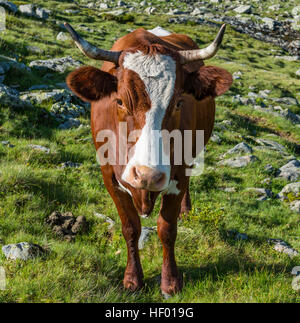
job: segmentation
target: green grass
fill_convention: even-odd
[[[123,290],[122,284],[123,274],[126,264],[126,245],[121,233],[121,226],[116,209],[104,186],[91,140],[83,140],[91,137],[89,127],[65,131],[58,130],[56,122],[48,117],[49,103],[24,110],[14,110],[8,107],[0,107],[0,141],[8,139],[15,148],[0,145],[0,241],[2,245],[24,241],[36,243],[50,251],[48,257],[27,261],[8,261],[0,252],[0,265],[4,267],[7,275],[7,290],[0,292],[0,302],[167,302],[161,297],[159,285],[162,251],[158,237],[154,235],[141,253],[145,279],[145,287],[141,292],[132,294]],[[292,259],[275,251],[267,242],[267,238],[282,238],[300,252],[300,220],[298,215],[290,210],[287,204],[274,199],[261,202],[244,189],[250,187],[265,187],[277,194],[287,182],[281,179],[274,178],[269,186],[260,183],[269,175],[264,172],[264,166],[270,164],[279,168],[287,162],[281,154],[268,150],[254,152],[259,160],[243,169],[234,169],[216,166],[222,154],[243,140],[254,147],[256,137],[275,140],[284,145],[291,155],[299,156],[300,129],[287,120],[231,103],[231,97],[236,94],[247,95],[250,86],[260,89],[272,89],[270,97],[294,96],[300,100],[300,79],[292,76],[298,68],[297,62],[279,62],[271,56],[284,53],[280,48],[251,39],[228,28],[223,47],[216,58],[208,63],[223,67],[231,72],[242,71],[242,79],[235,82],[230,92],[217,100],[216,123],[228,119],[233,123],[227,130],[221,131],[221,144],[210,142],[207,146],[205,170],[203,176],[191,179],[191,194],[193,210],[190,216],[180,221],[176,249],[179,268],[184,275],[185,285],[183,291],[168,302],[300,302],[300,295],[291,288],[292,277],[289,271],[300,262],[299,256]],[[83,36],[102,47],[109,48],[117,38],[138,27],[151,28],[159,25],[171,31],[189,34],[202,47],[215,37],[216,29],[206,26],[177,25],[168,23],[168,17],[160,14],[152,15],[135,14],[134,19],[126,17],[118,22],[98,17],[98,12],[90,9],[83,9],[79,15],[65,15],[63,9],[77,8],[66,1],[35,1],[54,11],[52,19],[71,22],[75,27],[83,24],[98,31],[94,33],[80,31]],[[28,64],[32,60],[70,55],[88,64],[98,66],[100,64],[82,56],[71,41],[61,43],[55,39],[61,27],[50,22],[43,22],[16,15],[7,15],[8,29],[1,33],[0,48],[1,54],[9,56],[18,55],[18,61]],[[89,223],[89,231],[78,236],[73,244],[57,239],[44,221],[55,210],[73,212],[74,216],[85,215]],[[13,72],[5,82],[9,85],[20,85],[19,90],[25,90],[34,84],[53,84],[64,81],[67,72],[62,75],[54,74],[51,79],[45,80],[40,73],[18,75]],[[117,222],[112,232],[108,232],[107,225],[93,215],[95,211],[113,218]],[[237,241],[228,236],[228,230],[236,230],[250,236],[248,241]],[[142,219],[143,226],[155,226],[159,209],[159,200],[150,219]],[[50,155],[27,149],[28,144],[38,144],[51,148]],[[61,169],[60,164],[69,160],[83,164],[79,169]],[[31,54],[26,49],[27,44],[37,46],[44,50],[44,54]],[[235,187],[237,192],[229,193],[221,191],[221,187]],[[89,125],[89,115],[81,119],[83,124]],[[293,112],[300,112],[300,107],[292,106]],[[13,1],[19,5],[29,1]],[[161,12],[165,8],[161,2]]]

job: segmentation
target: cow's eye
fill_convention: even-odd
[[[183,100],[179,100],[176,104],[176,110],[180,110],[182,108],[183,104]]]
[[[117,99],[116,101],[119,106],[123,106],[123,101],[121,99]]]

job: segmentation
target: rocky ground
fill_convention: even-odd
[[[86,39],[108,49],[117,38],[139,27],[150,29],[159,25],[171,31],[188,34],[202,47],[213,39],[220,23],[225,22],[229,25],[221,51],[209,64],[225,67],[233,74],[234,84],[229,92],[217,100],[217,115],[213,135],[206,149],[204,175],[191,179],[192,213],[180,220],[177,247],[178,262],[186,280],[185,291],[171,300],[177,302],[203,301],[212,302],[299,302],[299,294],[291,285],[295,266],[299,265],[300,237],[300,31],[300,4],[296,1],[236,1],[214,0],[204,2],[194,1],[31,1],[0,1],[0,5],[6,9],[6,30],[0,32],[0,240],[1,247],[0,260],[8,278],[7,290],[0,293],[0,301],[80,301],[84,302],[103,301],[162,302],[158,285],[161,262],[161,247],[156,234],[156,222],[159,204],[155,207],[152,217],[142,220],[143,228],[139,246],[145,271],[146,287],[141,295],[128,295],[120,285],[126,260],[126,250],[117,213],[100,176],[91,139],[89,121],[90,106],[74,96],[66,87],[65,76],[73,69],[84,64],[99,66],[99,64],[86,58],[77,50],[63,26],[64,21],[70,22]]]

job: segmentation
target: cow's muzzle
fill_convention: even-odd
[[[158,170],[145,166],[133,166],[130,171],[129,175],[127,178],[127,182],[132,186],[135,188],[139,189],[143,189],[151,191],[160,191],[164,189],[166,182],[166,175]]]

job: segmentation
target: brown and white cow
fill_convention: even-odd
[[[132,153],[126,165],[112,165],[108,163],[101,166],[104,182],[117,208],[122,224],[122,231],[126,241],[128,253],[127,265],[123,282],[126,289],[134,291],[142,287],[143,273],[139,257],[138,242],[141,231],[140,216],[149,216],[152,211],[158,195],[162,192],[162,203],[157,224],[158,234],[163,246],[163,260],[161,280],[161,290],[164,295],[170,295],[182,290],[182,278],[178,271],[175,258],[174,249],[177,232],[177,220],[180,213],[188,213],[191,207],[189,192],[189,178],[185,172],[189,165],[175,165],[173,161],[174,147],[169,151],[170,165],[166,165],[159,162],[155,164],[151,163],[153,153],[160,160],[165,148],[156,150],[152,130],[169,130],[192,130],[192,150],[196,153],[195,130],[204,130],[204,143],[206,144],[211,135],[214,123],[215,111],[215,98],[228,90],[232,83],[232,77],[226,70],[213,66],[204,66],[203,61],[215,55],[222,41],[226,25],[222,26],[214,42],[204,49],[199,49],[193,39],[181,34],[172,34],[160,28],[149,31],[138,29],[117,40],[110,51],[97,48],[80,37],[70,25],[66,23],[66,28],[70,33],[76,44],[83,53],[92,59],[105,61],[101,69],[89,66],[81,67],[68,75],[67,84],[73,92],[83,100],[91,103],[91,124],[94,143],[98,151],[106,142],[97,140],[97,134],[103,130],[109,130],[116,134],[119,132],[120,122],[126,122],[128,134],[133,130],[141,130],[138,139],[126,145],[126,153],[130,149]],[[120,144],[118,138],[116,144],[117,148]]]

